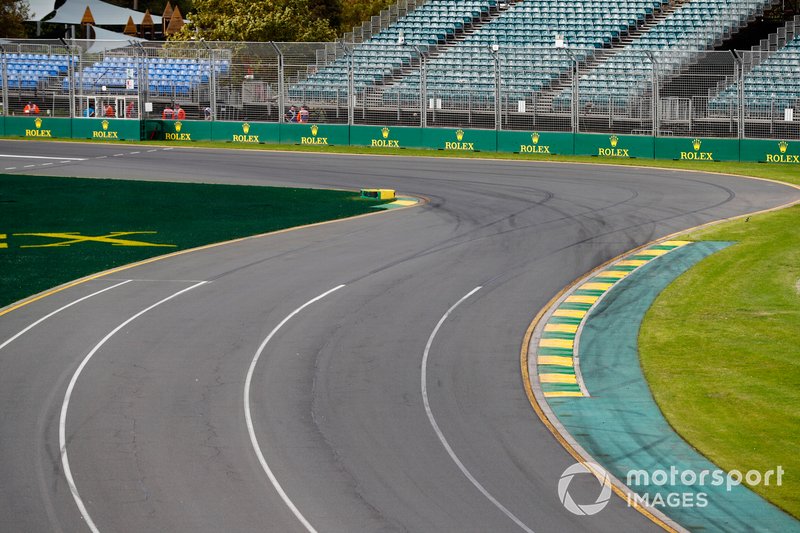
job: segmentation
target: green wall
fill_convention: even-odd
[[[280,143],[285,144],[314,145],[318,146],[327,145],[349,145],[349,128],[347,125],[307,124],[280,124]]]
[[[422,129],[413,127],[389,126],[385,127],[377,126],[353,126],[350,130],[350,144],[357,146],[371,146],[377,149],[384,148],[422,148]]]
[[[654,155],[654,138],[650,136],[639,136],[608,134],[575,134],[574,154],[605,157],[610,158],[647,158],[652,159]]]
[[[518,131],[499,131],[497,134],[497,151],[502,152],[527,153],[572,155],[574,150],[574,139],[571,133],[554,132]]]
[[[13,116],[0,118],[0,136],[38,138],[75,138],[105,140],[215,141],[239,144],[271,143],[276,144],[359,146],[373,147],[378,151],[384,148],[422,148],[460,152],[474,151],[573,155],[584,155],[609,158],[635,158],[684,160],[743,161],[788,165],[800,164],[800,141],[734,139],[702,137],[660,137],[607,134],[575,134],[562,132],[504,131],[451,128],[419,128],[415,127],[312,124],[282,124],[258,122],[177,120],[150,120],[140,121],[127,119],[26,117]]]
[[[274,123],[268,123],[254,122],[250,123],[246,122],[212,122],[212,140],[238,144],[271,143],[280,143],[280,128],[278,124]]]
[[[740,141],[736,139],[728,139],[697,137],[692,138],[674,137],[655,138],[655,159],[722,161],[739,161],[739,147]]]
[[[83,118],[72,119],[72,138],[82,138],[102,140],[141,140],[141,122],[137,120],[123,119]]]
[[[29,116],[25,117],[5,117],[5,136],[32,138],[72,138],[72,119],[66,118],[52,118],[45,116],[34,117]]]

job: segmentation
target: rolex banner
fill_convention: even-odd
[[[609,134],[575,134],[575,155],[585,155],[616,159],[641,158],[653,159],[654,155],[654,138],[649,136],[640,136]]]
[[[119,140],[141,140],[141,123],[139,120],[104,118],[78,118],[72,120],[72,137],[99,140],[106,140],[110,141]]]
[[[307,123],[303,124],[280,124],[280,142],[284,144],[295,144],[307,146],[320,146],[349,145],[349,128],[345,125],[334,125],[326,124]]]
[[[231,122],[225,121],[216,121],[212,123],[212,140],[217,141],[235,144],[276,144],[280,142],[280,136],[279,125],[275,123],[254,122],[246,121]]]
[[[739,140],[702,137],[660,137],[655,140],[655,158],[660,159],[666,159],[696,161],[739,161]]]
[[[484,152],[493,152],[497,150],[497,132],[494,130],[478,130],[462,128],[426,128],[422,130],[422,139],[424,147],[458,153],[486,151]]]
[[[352,126],[350,132],[350,145],[365,146],[377,148],[422,148],[422,128],[395,126]]]
[[[543,132],[535,131],[498,131],[497,136],[498,142],[497,151],[502,152],[509,152],[527,154],[549,155],[554,154],[571,155],[573,151],[573,137],[572,133],[554,132]]]
[[[800,141],[778,140],[742,140],[740,143],[740,161],[754,161],[772,164],[787,165],[800,165]]]
[[[20,137],[30,139],[57,138],[70,138],[72,135],[72,128],[71,119],[67,118],[53,118],[46,116],[27,116],[23,117],[5,117],[5,136]]]

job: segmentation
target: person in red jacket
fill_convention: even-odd
[[[27,105],[23,108],[23,113],[27,115],[38,115],[40,112],[38,105],[29,101]]]
[[[177,119],[181,120],[186,118],[186,114],[184,110],[181,108],[180,104],[176,103],[175,105],[174,114],[174,118]]]
[[[107,104],[104,111],[104,115],[107,117],[115,117],[116,114],[114,106],[109,103],[110,104]]]

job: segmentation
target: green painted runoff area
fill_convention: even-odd
[[[680,238],[737,241],[735,245],[708,258],[680,277],[662,292],[646,315],[639,338],[641,364],[656,401],[672,427],[695,448],[726,470],[768,470],[780,465],[787,471],[781,486],[757,486],[752,488],[794,516],[800,518],[800,456],[797,452],[800,431],[800,205],[789,208],[729,222],[691,233]]]
[[[267,187],[66,178],[0,174],[0,307],[55,286],[93,273],[170,252],[296,226],[372,212],[383,201],[361,198],[357,192]]]
[[[286,124],[238,121],[220,121],[90,118],[57,118],[39,117],[0,117],[0,134],[8,137],[113,140],[152,140],[168,142],[215,142],[245,145],[271,144],[313,146],[365,146],[377,149],[418,149],[439,150],[456,154],[479,153],[506,153],[589,156],[623,160],[636,159],[657,159],[691,161],[748,161],[800,167],[800,142],[786,139],[764,140],[699,137],[659,137],[636,135],[494,130],[459,128],[343,125],[339,124]]]
[[[800,530],[800,524],[795,519],[742,485],[715,484],[710,474],[703,484],[686,473],[712,472],[719,468],[692,448],[670,427],[653,399],[639,364],[637,345],[638,332],[643,317],[657,295],[677,277],[704,258],[729,246],[728,242],[702,242],[690,244],[646,264],[610,289],[589,316],[581,334],[580,354],[581,371],[591,398],[552,398],[547,400],[561,422],[582,447],[620,480],[627,483],[630,472],[643,470],[656,479],[632,478],[629,485],[636,493],[649,495],[650,502],[665,502],[656,506],[687,529],[702,531],[741,531],[752,530],[783,532]],[[668,473],[664,484],[659,471]],[[776,482],[777,472],[771,479]]]

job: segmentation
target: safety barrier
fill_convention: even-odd
[[[137,120],[104,118],[0,117],[0,134],[7,137],[37,139],[43,138],[88,139],[111,141],[157,140],[166,142],[187,141],[210,141],[235,144],[287,144],[313,146],[369,146],[378,151],[388,148],[416,148],[457,152],[497,152],[551,155],[578,155],[617,159],[662,159],[696,161],[737,161],[782,164],[800,164],[800,141],[772,140],[729,139],[712,137],[658,137],[639,135],[595,134],[527,131],[505,131],[453,128],[423,128],[396,126],[353,126],[329,124],[285,124],[254,122],[178,120]]]

